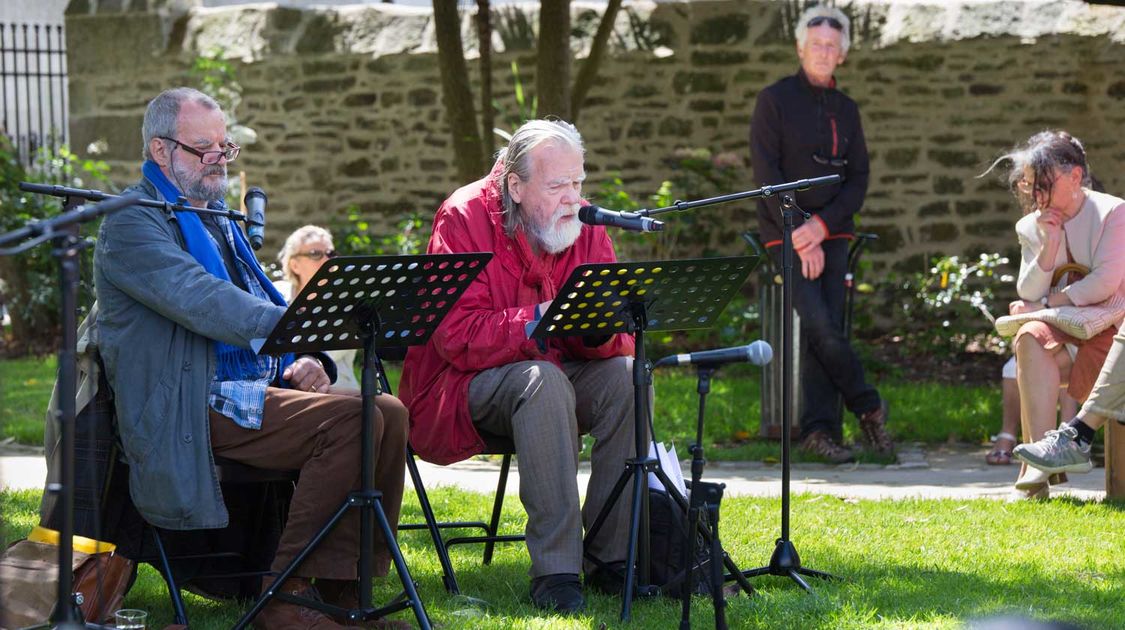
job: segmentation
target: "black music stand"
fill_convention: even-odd
[[[644,436],[649,417],[648,393],[652,371],[645,357],[644,334],[645,330],[684,330],[710,327],[758,262],[757,255],[726,258],[626,263],[605,263],[581,265],[574,270],[531,335],[535,339],[559,336],[598,336],[615,333],[631,333],[635,339],[636,354],[633,366],[635,442],[636,456],[626,461],[626,467],[587,533],[584,544],[596,537],[610,510],[619,499],[628,480],[634,481],[621,619],[630,620],[634,586],[640,595],[651,595],[648,525],[648,472],[654,472],[667,489],[675,488],[654,457],[649,457]],[[678,492],[669,492],[686,512],[687,506]],[[591,555],[591,560],[604,571],[609,566]]]
[[[242,630],[272,598],[338,615],[343,614],[352,622],[373,619],[411,607],[422,630],[429,630],[431,624],[379,501],[381,493],[375,489],[371,447],[375,396],[382,393],[378,381],[376,347],[417,345],[426,343],[444,316],[493,256],[489,253],[412,256],[357,256],[336,258],[323,265],[294,300],[267,340],[256,340],[254,350],[267,355],[363,347],[364,359],[361,381],[362,419],[361,490],[349,493],[348,498],[234,627]],[[351,507],[360,509],[359,609],[348,610],[278,592],[278,588],[329,533]],[[371,604],[373,516],[377,519],[405,592],[388,605],[375,609]]]

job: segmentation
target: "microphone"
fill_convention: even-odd
[[[581,222],[586,224],[611,226],[633,231],[648,232],[661,231],[665,228],[663,222],[647,217],[642,217],[636,213],[611,211],[593,205],[581,207],[578,213],[578,217]]]
[[[247,234],[249,242],[254,250],[260,249],[263,245],[265,221],[265,211],[268,199],[260,187],[251,187],[247,192],[244,198],[244,203],[247,210]]]
[[[662,358],[655,363],[653,367],[692,365],[699,367],[718,367],[727,363],[740,362],[748,362],[757,366],[764,366],[772,360],[773,354],[772,348],[767,342],[759,340],[747,345],[735,347],[695,352],[688,354],[678,354]]]

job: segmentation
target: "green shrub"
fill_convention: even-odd
[[[60,332],[60,297],[57,262],[52,256],[49,244],[43,244],[18,255],[0,257],[0,299],[5,305],[11,318],[11,325],[0,342],[0,350],[9,355],[50,352],[55,349]],[[63,202],[59,198],[22,192],[17,185],[22,181],[86,188],[108,188],[107,165],[101,160],[82,160],[64,146],[55,150],[41,149],[31,167],[24,167],[7,138],[0,134],[0,233],[19,228],[31,221],[59,214]],[[81,254],[81,281],[79,290],[80,318],[94,299],[92,279],[92,247],[87,247]],[[97,223],[83,225],[83,233],[96,234]]]

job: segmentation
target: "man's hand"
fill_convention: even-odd
[[[317,393],[325,393],[329,391],[330,381],[321,363],[316,359],[310,356],[300,356],[294,363],[287,367],[282,376],[285,380],[289,381],[292,389]]]
[[[812,218],[799,227],[794,230],[792,234],[792,242],[795,251],[799,253],[814,247],[819,247],[822,242],[827,236],[826,230],[822,221],[818,219]]]
[[[798,252],[801,262],[801,270],[804,277],[809,280],[814,280],[820,276],[824,269],[825,261],[824,251],[820,245],[817,245]]]

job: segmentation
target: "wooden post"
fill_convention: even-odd
[[[1105,454],[1106,494],[1107,498],[1125,498],[1125,426],[1113,419],[1107,419],[1105,427]]]

